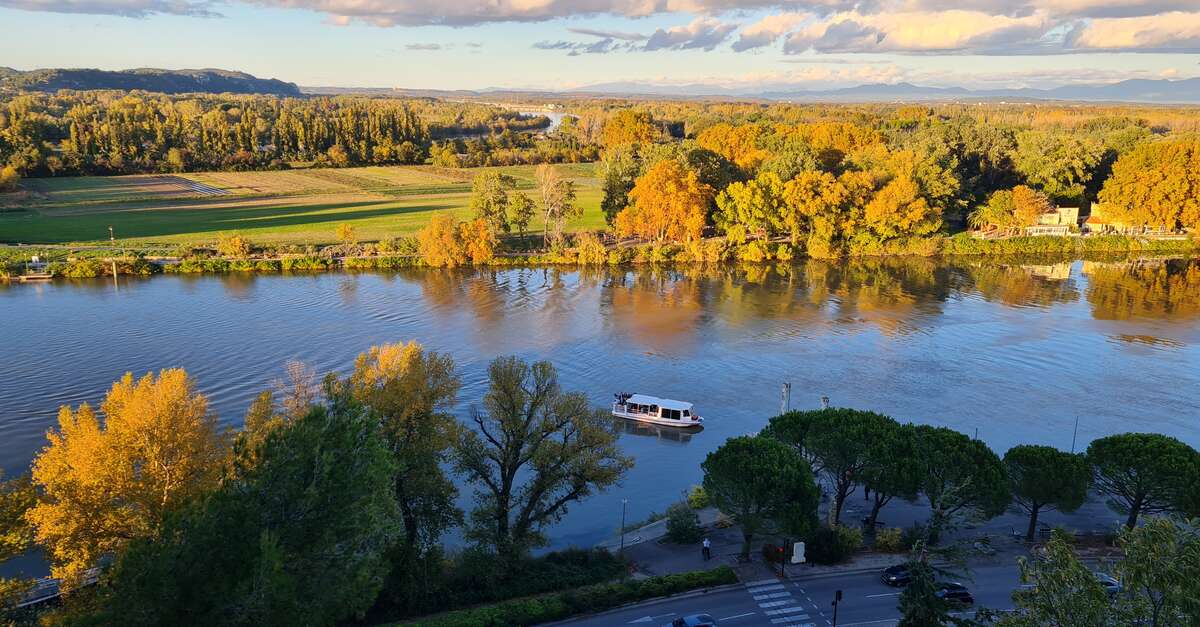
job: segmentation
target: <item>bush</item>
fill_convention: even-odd
[[[877,530],[875,537],[874,546],[875,550],[885,552],[901,552],[907,550],[902,540],[903,531],[899,528],[885,528]]]
[[[709,506],[710,501],[708,496],[702,485],[693,485],[689,490],[687,497],[687,504],[693,509],[703,509]]]
[[[697,542],[702,538],[703,532],[698,515],[687,503],[675,503],[667,509],[666,537],[668,541],[679,544],[689,544]]]
[[[858,529],[842,525],[832,528],[823,525],[810,535],[806,543],[806,560],[817,564],[828,565],[843,563],[849,559],[862,545],[862,532]]]
[[[219,238],[217,246],[218,254],[225,257],[236,258],[242,258],[249,257],[252,252],[252,246],[249,240],[237,234],[227,236],[223,235]]]
[[[918,542],[925,542],[929,541],[929,531],[926,526],[920,523],[915,523],[911,527],[907,528],[902,532],[900,541],[902,550],[910,550]]]
[[[447,613],[418,621],[424,627],[497,627],[513,625],[528,625],[564,619],[578,614],[596,612],[630,603],[707,587],[736,583],[736,574],[727,565],[713,570],[654,577],[643,580],[589,586],[546,596],[513,600],[493,605]]]

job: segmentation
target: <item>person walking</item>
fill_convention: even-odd
[[[702,543],[702,550],[703,560],[708,561],[711,557],[711,543],[708,537],[705,537]]]

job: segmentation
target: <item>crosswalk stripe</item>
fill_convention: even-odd
[[[767,584],[778,583],[778,580],[774,578],[770,578],[751,582],[746,582],[744,585],[748,588]]]
[[[793,593],[785,591],[773,593],[752,596],[755,601],[769,600],[778,598],[791,597]]]
[[[752,594],[758,594],[770,591],[781,590],[785,589],[785,586],[782,584],[776,584],[772,585],[761,586],[753,588],[749,588],[748,592]]]
[[[760,602],[758,605],[762,608],[767,608],[776,607],[795,602],[791,599],[787,599],[785,600],[776,601]]]
[[[765,614],[769,616],[772,616],[784,614],[789,614],[806,611],[802,606],[795,606],[766,611]]]
[[[806,620],[809,618],[806,614],[801,616],[791,616],[782,618],[772,619],[771,624],[792,624],[796,627],[800,627],[812,625],[812,623],[804,623],[803,626],[794,624],[800,621]]]

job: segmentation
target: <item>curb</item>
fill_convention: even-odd
[[[745,586],[742,582],[699,589],[666,596],[652,598],[608,609],[601,612],[586,614],[580,614],[560,621],[538,624],[546,626],[564,625],[581,619],[598,617],[635,607],[652,605],[671,600],[678,600],[735,590]]]

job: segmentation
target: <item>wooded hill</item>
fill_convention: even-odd
[[[270,94],[284,96],[299,96],[301,91],[295,84],[274,79],[261,79],[246,73],[216,69],[172,70],[145,68],[117,71],[107,71],[95,69],[42,69],[22,71],[0,66],[0,90],[54,92],[62,89],[77,90],[139,90],[169,94],[202,93]]]

